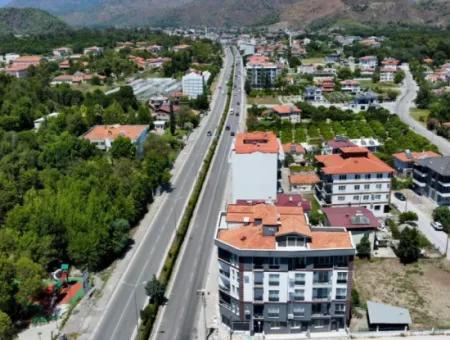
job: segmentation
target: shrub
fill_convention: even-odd
[[[404,212],[399,215],[399,222],[400,224],[404,223],[408,221],[417,221],[418,219],[418,217],[416,213],[412,211],[406,211],[408,212]]]

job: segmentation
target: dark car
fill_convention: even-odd
[[[207,136],[212,136],[212,133],[210,129],[207,133]]]
[[[228,131],[229,129],[230,131],[230,126],[228,124],[225,129]]]
[[[234,115],[239,116],[239,112],[235,112],[237,113]]]
[[[398,200],[402,201],[406,201],[406,198],[404,194],[400,192],[395,192],[394,195]]]
[[[237,105],[240,105],[240,102],[238,100]]]
[[[231,136],[235,136],[235,132],[233,130],[230,134]]]

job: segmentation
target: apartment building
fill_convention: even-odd
[[[209,71],[202,72],[198,72],[192,71],[182,77],[182,90],[183,94],[192,99],[196,98],[204,93],[205,87],[211,75]]]
[[[284,161],[284,153],[280,142],[273,132],[251,132],[249,133],[239,133],[236,135],[235,142],[232,148],[231,157],[232,181],[232,202],[239,200],[275,200],[277,196],[277,183],[279,162]]]
[[[450,205],[450,156],[445,156],[441,157],[437,157],[422,159],[415,162],[413,170],[413,188],[418,194],[426,196],[430,198],[440,205]]]
[[[375,56],[364,56],[360,58],[359,59],[359,66],[362,72],[373,72],[378,65],[378,58]]]
[[[221,320],[233,330],[245,330],[257,333],[295,333],[337,330],[346,327],[350,314],[353,262],[355,250],[350,233],[343,228],[310,228],[301,207],[282,207],[269,204],[243,205],[232,204],[227,206],[227,211],[220,214],[215,243],[218,248],[218,262],[219,272],[218,279]]]
[[[281,67],[275,63],[270,61],[270,60],[267,56],[259,55],[253,55],[248,58],[246,65],[247,78],[249,81],[251,86],[255,88],[262,88],[269,87],[273,86],[277,78],[281,72]]]
[[[391,181],[394,170],[388,165],[378,158],[365,148],[359,147],[343,147],[338,154],[324,155],[320,155],[316,156],[316,160],[320,168],[319,173],[321,181],[316,187],[316,193],[323,205],[336,207],[343,206],[358,206],[367,208],[372,211],[375,215],[380,215],[384,213],[388,207],[390,201]]]

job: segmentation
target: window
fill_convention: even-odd
[[[375,205],[374,209],[377,211],[379,211],[381,209],[380,205]]]
[[[362,177],[358,174],[355,174],[355,179],[359,179]]]
[[[345,191],[346,187],[345,185],[341,185],[343,186],[339,186],[338,189],[340,191]]]
[[[368,195],[364,195],[363,198],[363,200],[369,200],[370,196]]]
[[[344,201],[345,200],[345,196],[338,196],[338,201]]]
[[[378,173],[377,176],[378,180],[379,179],[383,178],[383,174],[382,173]]]
[[[270,322],[270,328],[273,329],[280,329],[281,327],[281,323],[279,322]]]
[[[305,283],[305,273],[295,273],[295,285],[304,285]]]
[[[293,329],[297,329],[301,328],[302,322],[299,320],[291,320],[290,325],[291,323],[291,328]]]
[[[346,180],[347,179],[347,175],[340,175],[339,178],[341,180]]]
[[[336,304],[335,307],[335,314],[344,314],[345,312],[345,304]]]
[[[340,284],[346,284],[347,282],[347,272],[338,272],[337,275],[337,283]]]
[[[381,189],[382,188],[382,184],[376,184],[376,189]]]
[[[269,285],[272,286],[278,286],[279,284],[279,274],[269,274]]]
[[[359,200],[360,196],[359,195],[355,195],[354,197],[353,195],[353,200]]]
[[[323,328],[328,325],[328,320],[326,319],[314,319],[316,320],[312,320],[313,327],[318,328]]]
[[[354,188],[354,190],[360,190],[360,185],[355,185]]]
[[[302,289],[296,289],[293,296],[295,301],[304,301],[304,290]]]
[[[381,195],[377,194],[379,195],[374,195],[374,199],[376,200],[380,200],[381,199]]]
[[[279,291],[277,290],[269,290],[269,301],[279,301]]]
[[[336,291],[336,299],[346,299],[347,291],[347,289],[345,288],[337,288]]]
[[[328,271],[316,271],[318,272],[314,272],[314,283],[328,283],[329,281],[330,276]]]
[[[329,296],[329,289],[327,288],[313,288],[313,299],[327,299]]]
[[[274,269],[278,269],[279,267],[279,258],[275,257],[270,257],[269,259],[268,257],[269,268]]]
[[[365,177],[367,179],[371,179],[371,174],[366,174]]]
[[[366,190],[370,189],[370,184],[365,184],[364,187],[365,191]]]
[[[278,318],[280,313],[280,308],[278,307],[268,307],[267,312],[268,317],[274,318]]]
[[[295,317],[301,317],[305,315],[305,307],[301,306],[294,306],[293,309],[293,313]]]
[[[244,283],[248,284],[250,280],[248,275],[245,275],[244,278]]]

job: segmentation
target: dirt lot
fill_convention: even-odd
[[[443,259],[433,259],[421,260],[417,263],[405,266],[396,259],[376,259],[371,261],[361,260],[355,261],[354,286],[359,293],[362,304],[370,300],[408,308],[413,322],[412,329],[429,329],[433,327],[444,328],[450,328],[450,262]],[[351,328],[361,326],[362,320],[353,319]]]

